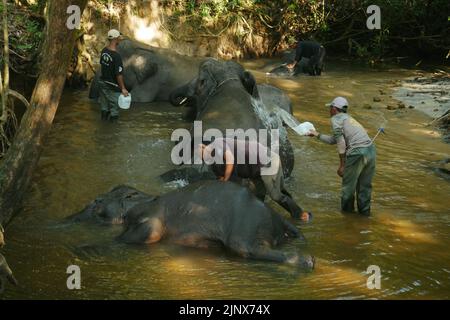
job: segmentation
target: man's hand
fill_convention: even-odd
[[[296,66],[296,64],[294,61],[293,63],[287,64],[286,67],[291,70]]]
[[[219,181],[225,182],[228,181],[225,177],[219,177]]]
[[[340,166],[337,171],[337,174],[341,177],[343,177],[344,173],[345,166],[344,168],[344,166]]]
[[[319,132],[318,132],[315,130],[310,130],[308,134],[307,135],[311,137],[317,137],[319,136]]]
[[[122,90],[122,95],[126,97],[130,94],[129,93],[127,89],[125,88],[123,89]]]

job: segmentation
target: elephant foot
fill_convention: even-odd
[[[286,263],[297,266],[298,267],[302,270],[308,272],[310,272],[314,270],[315,266],[315,259],[313,256],[309,255],[301,256],[297,254],[294,254],[286,259]]]

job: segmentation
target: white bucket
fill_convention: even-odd
[[[310,131],[315,130],[315,128],[313,124],[309,122],[305,122],[303,123],[302,123],[296,127],[292,128],[295,131],[300,135],[303,136],[309,135]]]
[[[131,103],[131,94],[129,94],[126,98],[122,93],[119,97],[118,102],[119,107],[122,109],[126,110],[130,109]]]

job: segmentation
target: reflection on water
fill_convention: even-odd
[[[296,156],[296,166],[288,186],[298,202],[316,214],[313,223],[302,228],[309,242],[306,246],[294,241],[286,245],[287,250],[305,250],[317,256],[317,268],[313,273],[303,274],[294,268],[270,263],[247,261],[220,252],[207,252],[163,244],[148,246],[126,246],[113,241],[121,229],[92,225],[67,226],[61,223],[62,219],[80,209],[98,194],[105,192],[117,184],[125,183],[149,193],[159,194],[182,185],[183,181],[170,185],[163,185],[155,178],[170,168],[171,133],[174,128],[189,126],[181,120],[182,110],[163,104],[141,105],[122,113],[120,122],[116,125],[101,122],[96,105],[85,98],[85,92],[67,92],[64,96],[44,152],[22,211],[8,228],[8,246],[3,251],[20,282],[19,288],[7,288],[5,298],[96,298],[155,299],[200,298],[348,299],[363,298],[450,298],[450,258],[448,254],[450,218],[450,184],[433,173],[427,165],[450,154],[449,146],[422,126],[428,119],[412,110],[386,113],[387,133],[377,139],[378,161],[374,189],[373,218],[341,215],[339,211],[340,182],[337,175],[338,157],[334,148],[320,143],[316,140],[290,133]],[[328,110],[323,105],[339,94],[348,97],[352,106],[349,111],[374,135],[384,119],[380,111],[365,109],[363,104],[370,103],[380,88],[386,89],[391,81],[408,76],[411,72],[403,70],[376,71],[339,64],[329,66],[322,78],[304,77],[293,79],[265,78],[264,60],[246,62],[246,67],[254,71],[259,81],[274,84],[284,89],[292,97],[296,118],[312,122],[319,131],[329,132]],[[67,267],[73,264],[80,265],[82,272],[82,290],[73,292],[66,289]],[[369,265],[379,265],[382,273],[382,290],[367,290],[365,272]]]

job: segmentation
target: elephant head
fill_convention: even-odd
[[[152,200],[156,198],[130,187],[121,185],[117,187],[105,194],[99,196],[82,210],[68,218],[70,221],[79,222],[93,219],[106,224],[122,224],[128,211],[138,203],[144,200]]]
[[[209,59],[200,64],[198,75],[188,83],[172,91],[170,98],[171,103],[176,106],[183,105],[193,108],[192,115],[194,119],[204,110],[209,98],[215,94],[221,86],[230,81],[238,81],[249,94],[255,98],[259,98],[256,81],[253,75],[236,62],[230,61],[221,61],[214,59]]]

